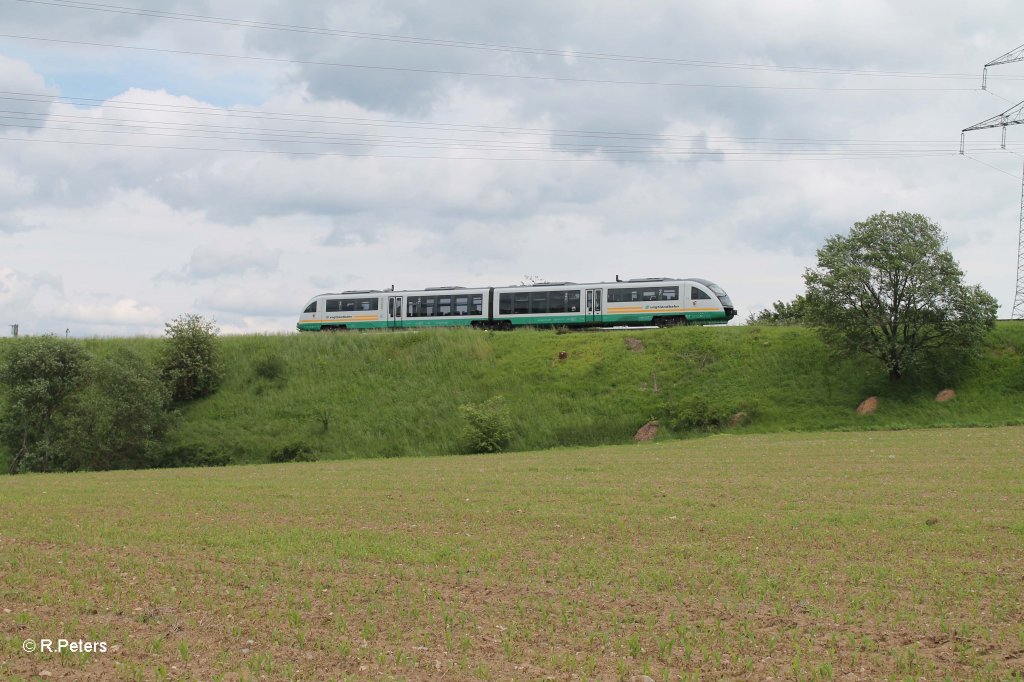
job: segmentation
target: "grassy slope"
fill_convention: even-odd
[[[323,458],[451,453],[460,451],[460,404],[503,395],[512,412],[517,435],[511,447],[518,450],[627,442],[648,418],[665,419],[675,407],[696,395],[725,410],[749,412],[753,420],[742,431],[903,428],[1024,423],[1024,323],[1003,323],[991,334],[982,363],[951,385],[959,394],[951,403],[939,404],[932,399],[943,383],[909,381],[894,387],[870,360],[832,361],[812,331],[793,328],[686,328],[623,332],[557,334],[551,331],[520,330],[513,333],[483,333],[470,330],[435,330],[430,332],[238,337],[223,339],[229,374],[220,394],[185,408],[174,438],[180,442],[202,444],[231,453],[239,461],[261,461],[273,448],[300,441],[313,446]],[[282,359],[285,369],[279,381],[258,378],[255,363],[272,355]],[[853,408],[869,394],[882,398],[876,415],[857,417]],[[629,349],[625,339],[639,339],[644,347],[639,352]]]
[[[484,456],[373,460],[243,467],[16,476],[3,481],[0,531],[0,679],[27,679],[45,668],[57,678],[143,680],[428,680],[632,679],[643,672],[656,680],[777,679],[1019,680],[1024,672],[1024,454],[1021,427],[859,433],[719,435],[698,440]],[[119,648],[104,655],[25,655],[22,640],[41,637],[102,640]]]
[[[727,412],[746,411],[753,420],[738,430],[750,432],[834,430],[1013,424],[1024,424],[1024,323],[1001,323],[989,337],[983,360],[960,380],[948,382],[959,394],[951,403],[939,404],[932,399],[944,383],[907,381],[894,387],[870,359],[832,361],[813,331],[799,328],[726,327],[558,334],[552,331],[518,330],[512,333],[488,333],[471,330],[435,330],[412,333],[367,333],[224,337],[226,380],[218,395],[184,407],[170,439],[228,453],[238,462],[264,461],[272,450],[294,443],[308,443],[323,459],[455,453],[461,450],[459,405],[503,395],[514,417],[516,435],[511,448],[525,450],[558,446],[624,443],[650,418],[671,422],[667,417],[696,395]],[[86,342],[92,351],[104,353],[123,346],[154,357],[161,343],[159,339],[99,339]],[[266,358],[278,358],[285,370],[278,380],[259,378],[256,365]],[[879,395],[882,402],[876,415],[857,417],[853,408],[868,395]],[[639,339],[644,348],[631,351],[626,340]]]

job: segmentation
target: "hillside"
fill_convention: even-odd
[[[744,411],[749,421],[729,430],[743,432],[883,429],[1024,424],[1024,324],[1003,321],[989,336],[982,361],[947,378],[890,385],[883,371],[866,359],[834,361],[810,329],[749,326],[680,328],[561,334],[543,329],[496,333],[467,330],[222,337],[227,376],[219,394],[183,407],[169,438],[174,445],[200,446],[238,462],[264,462],[273,451],[289,445],[305,444],[321,459],[445,454],[463,451],[461,405],[502,395],[514,421],[513,450],[629,442],[636,430],[652,418],[662,422],[659,438],[688,437],[708,431],[686,419],[704,414],[706,421]],[[92,352],[107,353],[123,347],[154,357],[160,339],[93,339],[85,342]],[[870,395],[880,396],[877,413],[858,417],[854,408]],[[947,403],[936,403],[933,396],[943,388],[956,388],[957,398]]]
[[[185,408],[172,437],[179,443],[203,445],[230,454],[235,461],[262,461],[273,449],[296,443],[308,444],[323,458],[421,455],[459,452],[462,421],[458,406],[502,395],[512,414],[515,431],[513,450],[627,442],[649,418],[663,421],[662,438],[685,429],[673,416],[697,410],[725,414],[745,411],[751,419],[740,431],[837,430],[1011,424],[1024,424],[1024,323],[1001,323],[989,337],[983,360],[960,377],[890,386],[886,376],[867,360],[833,361],[813,332],[801,328],[704,327],[559,334],[553,331],[522,330],[510,333],[445,330],[392,334],[383,333],[229,337],[222,340],[229,372],[219,394]],[[854,411],[859,402],[871,394],[881,397],[877,413],[859,418]],[[933,401],[937,391],[951,387],[958,391],[955,400],[942,404]]]

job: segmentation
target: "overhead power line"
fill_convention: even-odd
[[[168,11],[89,2],[82,0],[14,0],[23,3],[110,13],[178,20],[185,22],[356,39],[450,48],[524,54],[562,58],[636,62],[667,66],[750,71],[766,71],[885,78],[923,78],[973,80],[974,74],[959,74],[886,70],[844,69],[833,67],[811,67],[745,62],[600,52],[567,48],[538,47],[388,34],[264,22],[259,20]],[[1008,80],[1020,80],[1024,78],[1011,76]]]
[[[721,89],[836,92],[874,92],[927,93],[949,91],[971,92],[976,88],[917,88],[895,87],[843,87],[759,85],[715,83],[697,83],[569,77],[545,75],[498,73],[435,69],[293,59],[251,55],[241,55],[200,51],[127,45],[10,34],[0,34],[0,38],[113,49],[263,62],[394,72],[502,79],[517,79],[535,81],[581,83],[591,84]]]
[[[264,110],[210,107],[124,100],[119,99],[114,101],[65,95],[57,96],[53,94],[0,91],[0,101],[8,101],[45,104],[60,102],[78,106],[126,111],[137,111],[223,118],[232,120],[273,121],[319,124],[336,124],[407,129],[423,129],[444,131],[483,132],[498,134],[542,134],[560,137],[580,137],[600,139],[678,141],[701,139],[724,139],[744,141],[786,141],[798,143],[845,143],[850,141],[841,139],[722,137],[699,135],[678,135],[659,133],[557,128],[544,128],[501,126],[466,123],[453,123],[309,114]],[[862,143],[901,144],[901,140],[857,140]],[[949,140],[917,140],[918,143],[945,143]]]
[[[105,103],[98,100],[84,100],[92,107],[88,110],[53,107],[54,97],[38,93],[0,93],[0,119],[7,128],[62,130],[95,134],[214,139],[302,146],[385,148],[389,147],[588,154],[598,152],[612,159],[643,155],[674,156],[707,155],[734,156],[815,154],[821,156],[905,155],[952,152],[949,140],[870,140],[744,137],[707,135],[670,135],[650,133],[502,127],[467,124],[432,123],[346,117],[304,116],[279,112],[236,111],[223,109],[125,102]],[[35,104],[46,104],[46,109],[30,108]],[[74,105],[84,101],[75,98]]]
[[[903,78],[974,79],[974,74],[860,69],[730,62],[589,51],[564,48],[536,47],[391,34],[376,33],[289,24],[140,8],[90,2],[82,0],[15,0],[22,3],[91,11],[207,24],[308,34],[469,50],[512,53],[574,59],[631,62],[635,63],[736,70],[775,71],[820,74]],[[1020,79],[1024,77],[1008,77],[1012,79]]]

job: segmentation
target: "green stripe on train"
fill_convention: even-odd
[[[515,315],[494,317],[495,321],[506,321],[515,326],[528,326],[631,323],[652,323],[655,317],[670,317],[677,318],[683,315],[689,320],[699,322],[724,323],[728,321],[725,311],[699,311],[656,315],[652,312],[594,315]],[[475,321],[482,321],[477,318],[469,319],[458,317],[440,317],[442,318],[406,319],[390,323],[386,320],[365,322],[347,322],[340,320],[336,323],[298,323],[298,329],[302,331],[315,331],[325,327],[345,325],[349,329],[440,327],[469,326]]]

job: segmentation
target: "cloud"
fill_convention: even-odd
[[[296,297],[280,290],[265,286],[233,286],[218,288],[197,300],[196,304],[199,308],[247,318],[257,318],[298,316],[298,310],[302,302]]]
[[[21,115],[0,136],[0,259],[18,277],[3,279],[4,312],[40,326],[65,309],[80,333],[110,333],[119,314],[128,332],[153,329],[154,312],[204,308],[234,330],[293,327],[293,309],[322,290],[515,282],[527,274],[585,281],[615,276],[700,275],[721,283],[741,308],[791,297],[801,289],[800,273],[825,238],[882,209],[921,211],[943,225],[963,267],[997,295],[1012,290],[1020,186],[1018,158],[998,150],[998,130],[969,139],[968,153],[1005,174],[953,153],[958,131],[1009,106],[977,88],[977,79],[899,78],[587,58],[593,52],[741,64],[974,74],[984,62],[1018,44],[1021,6],[994,0],[978,4],[791,0],[784,11],[763,3],[675,3],[638,12],[620,3],[577,0],[478,5],[451,12],[418,2],[357,0],[343,5],[321,2],[255,4],[230,1],[215,13],[260,21],[456,41],[554,48],[553,54],[468,49],[189,22],[21,3],[0,4],[0,19],[14,32],[190,50],[201,48],[253,56],[422,68],[436,73],[328,67],[50,45],[45,52],[18,42],[5,43],[0,69],[2,106]],[[1015,67],[990,72],[989,92],[1016,101],[1019,81],[998,78]],[[440,70],[573,78],[562,81],[449,75]],[[26,273],[60,272],[66,296]],[[202,0],[175,0],[174,12],[213,13]],[[705,88],[598,83],[589,80],[706,84]],[[34,103],[10,98],[19,90],[42,93]],[[771,88],[885,87],[890,91]],[[166,10],[166,3],[144,0],[137,7]],[[27,130],[27,118],[46,128]]]
[[[57,316],[74,322],[81,322],[99,326],[114,325],[122,326],[149,325],[161,324],[163,317],[162,313],[155,307],[143,304],[131,298],[123,298],[108,302],[68,302],[58,308]]]
[[[49,273],[43,272],[32,274],[21,273],[9,267],[0,266],[0,306],[10,311],[16,311],[28,307],[38,295],[48,290],[59,293],[63,290],[62,279]]]
[[[212,279],[223,277],[272,272],[278,268],[281,252],[275,249],[267,249],[260,246],[253,246],[242,250],[220,247],[199,247],[194,250],[189,260],[178,277],[189,281]]]

